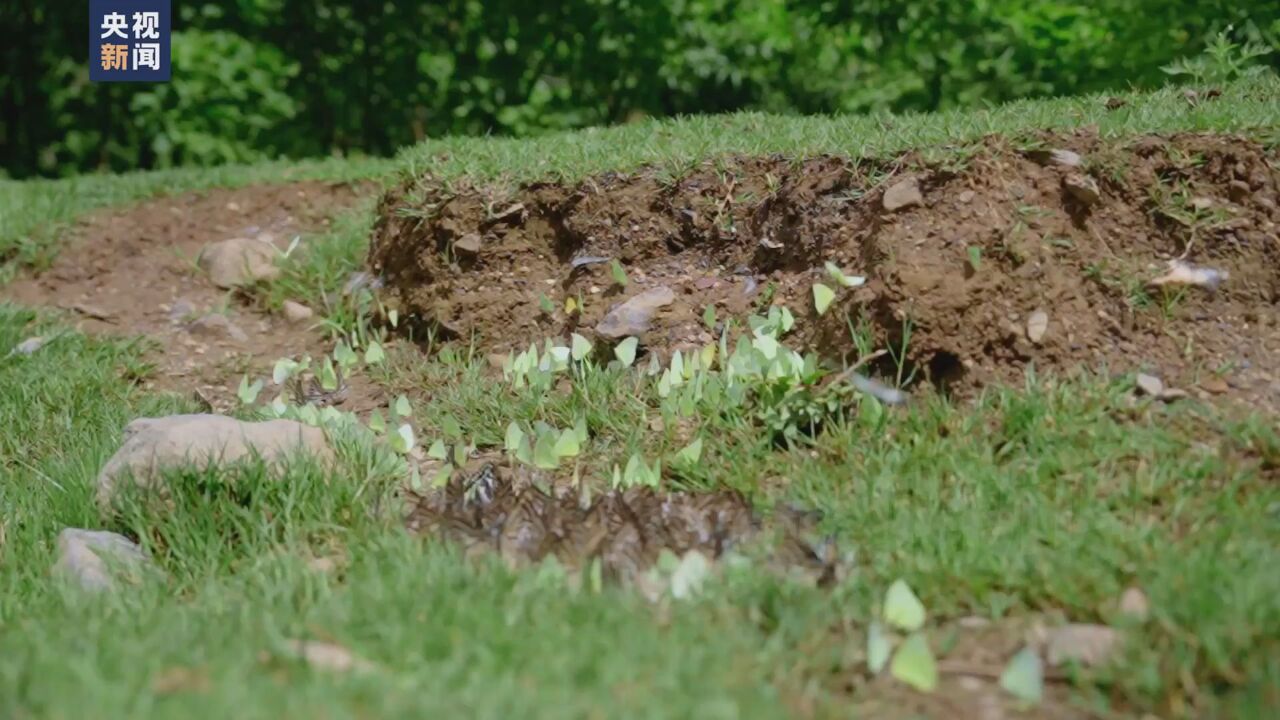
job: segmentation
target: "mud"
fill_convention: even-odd
[[[942,164],[911,154],[885,160],[734,158],[704,164],[682,178],[667,178],[652,170],[592,177],[573,186],[538,182],[513,191],[418,179],[382,197],[369,262],[386,280],[388,297],[415,332],[474,340],[485,349],[503,351],[546,337],[591,331],[619,302],[661,285],[674,291],[677,301],[659,310],[642,339],[649,349],[661,351],[706,343],[713,335],[701,322],[706,305],[714,305],[719,319],[744,316],[770,303],[784,303],[799,316],[794,339],[836,363],[854,359],[851,326],[871,337],[876,348],[905,349],[905,372],[946,391],[967,394],[993,382],[1021,382],[1028,368],[1042,374],[1142,369],[1161,376],[1169,386],[1232,395],[1268,409],[1280,408],[1280,380],[1269,361],[1280,344],[1274,309],[1280,297],[1280,175],[1277,152],[1242,137],[1192,134],[1108,142],[1086,132],[1064,136],[1046,135],[1018,145],[999,139],[951,152]],[[1176,257],[1230,274],[1217,292],[1148,287]],[[822,269],[826,260],[869,280],[864,287],[842,290],[824,317],[813,312],[812,283],[834,284]],[[629,279],[625,289],[613,283],[608,259],[620,261]],[[1047,319],[1042,331],[1029,332],[1028,321],[1042,311]],[[564,312],[569,298],[582,302],[580,314]],[[897,186],[914,181],[919,198]],[[885,356],[878,370],[897,372]],[[544,295],[555,310],[539,309]]]
[[[205,244],[235,237],[268,238],[284,251],[294,236],[323,231],[338,212],[353,205],[363,189],[354,185],[308,182],[235,189],[217,189],[158,199],[90,214],[73,227],[53,265],[43,272],[26,274],[0,290],[0,297],[26,305],[62,308],[77,327],[87,332],[151,339],[156,346],[147,358],[156,367],[143,386],[184,394],[221,411],[237,406],[236,389],[244,372],[268,374],[276,358],[309,353],[316,357],[328,349],[316,329],[262,312],[248,295],[216,289],[195,263]],[[362,385],[351,394],[356,405],[372,390]]]
[[[655,564],[664,549],[679,556],[693,549],[714,560],[731,551],[760,558],[770,567],[787,574],[798,575],[821,586],[838,580],[844,565],[833,543],[816,535],[817,515],[788,508],[777,508],[766,521],[742,495],[729,491],[710,493],[659,492],[646,488],[588,494],[564,485],[540,487],[534,472],[524,467],[514,467],[497,458],[476,460],[464,472],[456,473],[447,486],[417,495],[407,523],[411,531],[448,539],[472,553],[496,552],[510,567],[523,567],[553,555],[564,567],[579,571],[598,558],[604,578],[629,584]]]

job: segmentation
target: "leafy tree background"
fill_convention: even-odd
[[[564,0],[544,4],[525,0],[272,0],[174,1],[173,81],[166,84],[91,84],[87,78],[87,1],[4,0],[0,5],[0,27],[7,29],[0,53],[0,174],[18,177],[354,153],[386,155],[417,139],[448,134],[527,134],[626,121],[639,116],[758,109],[780,112],[928,111],[1011,99],[1159,85],[1168,79],[1161,67],[1201,51],[1212,34],[1231,25],[1234,38],[1280,47],[1280,3],[1226,0]]]

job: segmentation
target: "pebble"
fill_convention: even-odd
[[[1139,373],[1136,378],[1136,385],[1139,391],[1149,396],[1158,398],[1163,396],[1165,392],[1164,386],[1159,377],[1143,373]]]
[[[911,177],[898,182],[885,191],[882,201],[883,208],[889,212],[894,212],[923,204],[924,200],[917,178]]]
[[[311,308],[291,300],[286,300],[283,304],[282,308],[283,314],[287,321],[291,323],[302,323],[312,318],[314,314]]]
[[[228,339],[237,342],[244,342],[248,340],[248,335],[239,327],[230,321],[226,316],[216,313],[210,313],[188,324],[187,331],[194,335],[216,338]]]
[[[233,238],[206,246],[197,260],[198,266],[207,273],[213,285],[225,289],[230,289],[277,277],[280,271],[274,263],[278,253],[274,245],[259,239]]]

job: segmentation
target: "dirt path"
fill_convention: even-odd
[[[202,398],[219,411],[235,406],[237,385],[245,372],[268,373],[276,358],[304,353],[319,355],[328,349],[314,325],[316,318],[295,322],[259,310],[235,292],[217,288],[195,262],[208,243],[240,237],[267,240],[283,251],[295,237],[325,230],[337,213],[353,205],[363,190],[347,184],[310,182],[183,194],[93,213],[77,224],[52,267],[37,275],[24,275],[0,291],[0,296],[28,306],[61,308],[71,313],[76,326],[87,332],[148,337],[158,345],[148,357],[157,369],[144,386]]]

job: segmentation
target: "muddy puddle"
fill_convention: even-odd
[[[831,539],[819,535],[817,514],[783,506],[764,516],[741,494],[726,491],[703,493],[661,492],[646,488],[586,493],[568,486],[540,487],[528,469],[496,461],[472,463],[467,472],[455,473],[446,487],[418,494],[406,524],[411,531],[457,542],[469,554],[495,552],[511,567],[523,567],[553,556],[567,569],[582,570],[597,559],[605,579],[630,583],[658,562],[664,550],[678,557],[694,550],[713,561],[731,552],[760,561],[768,568],[824,586],[838,579],[846,563]]]

